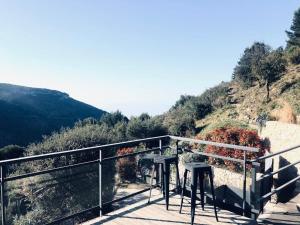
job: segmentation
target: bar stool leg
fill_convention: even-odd
[[[199,176],[200,188],[201,204],[202,209],[204,212],[204,176],[203,172],[199,172]]]
[[[176,172],[177,170],[176,175],[176,185],[177,183],[176,189],[177,193],[180,193],[181,189],[180,191],[181,185],[179,172],[178,159],[175,164],[176,168]]]
[[[166,206],[166,210],[168,210],[169,204],[169,182],[170,168],[170,164],[166,162],[164,164],[164,188],[165,196]]]
[[[195,212],[196,202],[197,183],[197,173],[194,171],[192,171],[192,175],[191,188],[191,225],[195,224],[194,223]]]
[[[162,172],[161,177],[162,180],[161,181],[161,191],[163,194],[163,198],[165,198],[165,174],[164,167],[161,163],[161,174]]]
[[[150,192],[148,202],[149,205],[150,201],[152,192],[153,185],[153,181],[155,169],[155,165],[153,165],[152,168],[151,176],[150,183]]]
[[[209,174],[209,175],[211,190],[213,200],[215,215],[216,221],[218,221],[217,211],[216,207],[216,203],[214,202],[216,202],[215,197],[214,188],[213,181],[212,172],[210,169]]]
[[[183,203],[184,194],[186,187],[187,172],[187,170],[185,170],[184,175],[183,186],[181,192],[181,201],[179,213],[183,212],[182,211],[182,207]]]

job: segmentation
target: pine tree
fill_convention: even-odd
[[[295,46],[299,46],[300,48],[300,7],[294,14],[294,16],[291,27],[290,26],[290,31],[286,31],[288,38],[289,38],[287,42],[287,47]]]

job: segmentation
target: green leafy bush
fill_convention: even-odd
[[[295,65],[300,64],[300,47],[296,46],[293,46],[288,49],[286,54],[288,59],[290,63],[295,64]]]

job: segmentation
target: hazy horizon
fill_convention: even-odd
[[[18,1],[2,2],[0,10],[0,82],[33,87],[52,89],[68,93],[71,97],[110,112],[119,110],[129,117],[146,111],[151,115],[161,114],[169,109],[182,94],[196,95],[221,82],[230,80],[233,69],[244,49],[256,41],[262,41],[274,48],[285,46],[286,36],[284,31],[290,28],[294,11],[300,6],[298,1],[290,1],[288,5],[285,1],[242,1],[235,0],[225,1],[151,1],[111,1],[83,2],[67,0],[69,1]]]

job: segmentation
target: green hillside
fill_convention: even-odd
[[[16,144],[24,146],[32,142],[41,140],[42,136],[58,130],[62,127],[68,127],[73,126],[76,121],[89,117],[100,118],[105,112],[94,107],[71,98],[68,94],[57,91],[45,89],[33,88],[1,83],[0,86],[0,147],[11,144]]]

